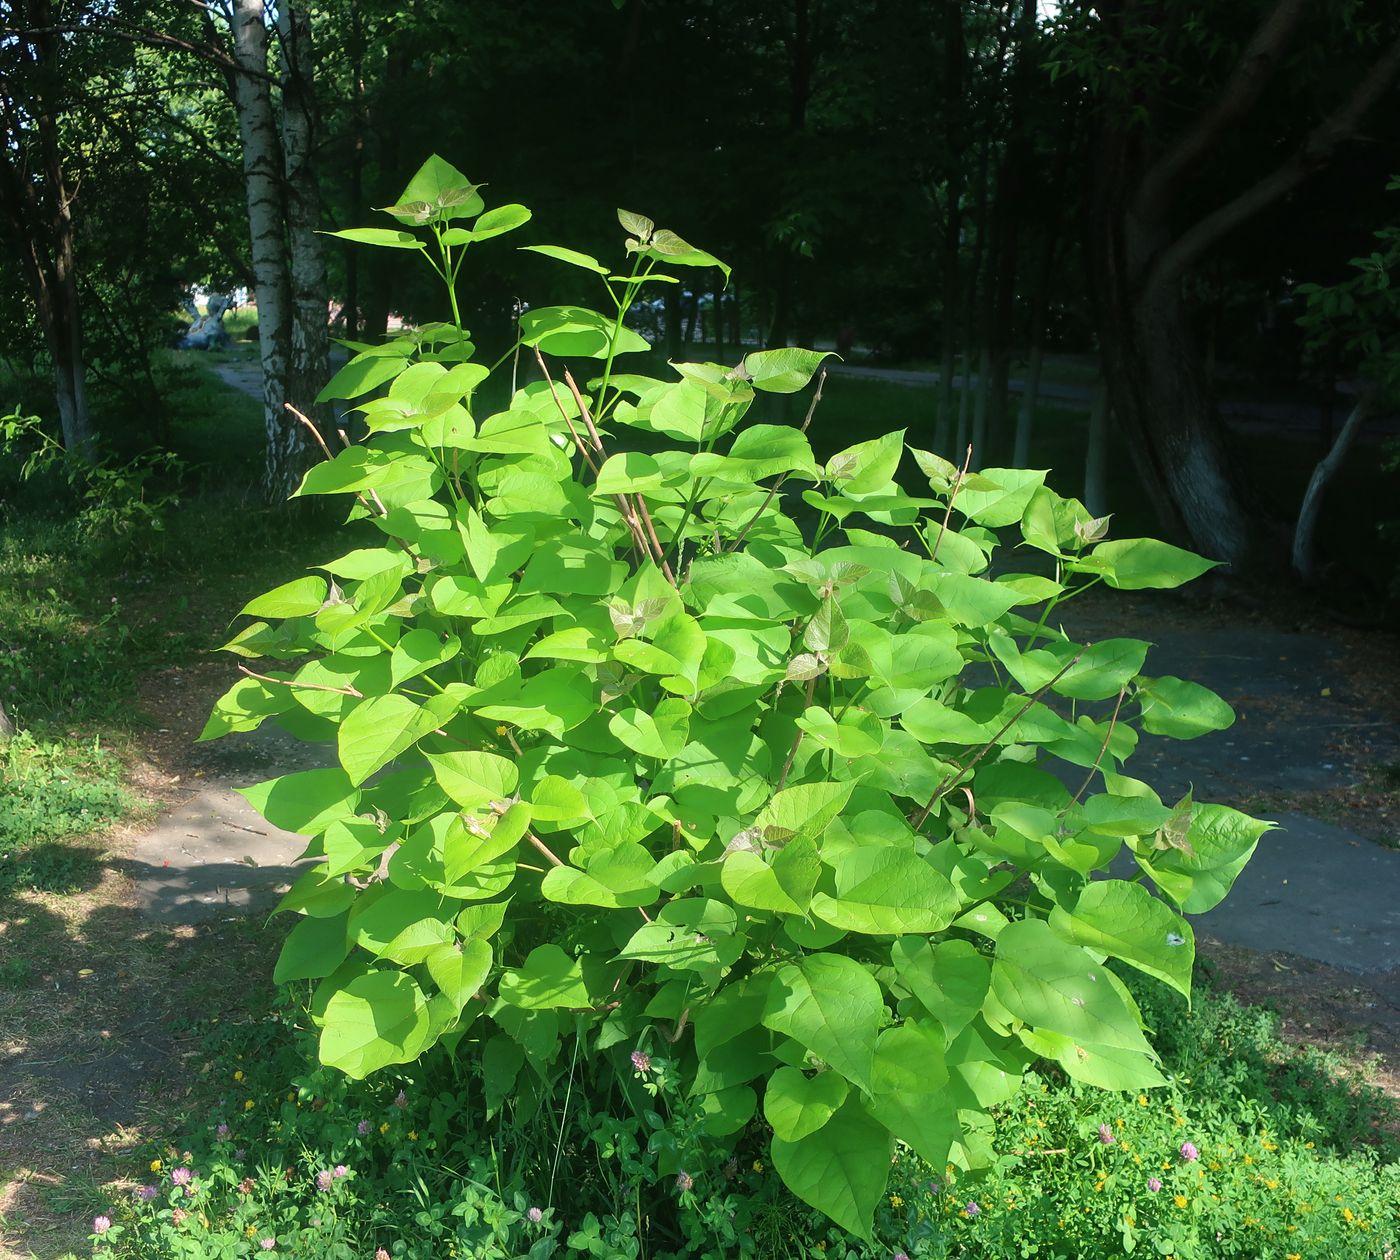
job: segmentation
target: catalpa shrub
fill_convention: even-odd
[[[799,348],[750,353],[738,364],[678,363],[671,381],[618,371],[619,357],[650,348],[625,322],[636,296],[686,268],[723,265],[640,215],[620,211],[626,262],[615,268],[561,246],[528,247],[596,275],[606,309],[533,308],[520,319],[519,354],[539,375],[488,416],[472,400],[488,375],[459,320],[420,327],[384,345],[359,345],[324,395],[358,400],[369,436],[310,469],[297,494],[349,496],[382,537],[252,601],[230,651],[275,662],[246,673],[216,705],[205,738],[274,721],[302,739],[333,741],[338,765],[278,777],[244,793],[272,824],[309,836],[314,863],[280,905],[303,916],[281,950],[277,980],[312,980],[322,1060],[358,1078],[444,1041],[481,1062],[488,1098],[539,1095],[563,1073],[631,1078],[631,1054],[664,1049],[716,1138],[767,1122],[773,1166],[795,1194],[864,1237],[899,1142],[935,1166],[984,1161],[990,1116],[1037,1058],[1104,1090],[1143,1090],[1163,1082],[1132,997],[1105,960],[1114,958],[1188,994],[1194,941],[1185,918],[1221,901],[1267,826],[1223,805],[1164,801],[1123,770],[1141,731],[1187,739],[1230,724],[1230,708],[1194,682],[1143,675],[1147,643],[1123,638],[1078,645],[1054,626],[1055,609],[1089,587],[1171,588],[1204,572],[1210,562],[1154,540],[1104,540],[1105,523],[1044,485],[1044,472],[993,468],[972,474],[891,434],[817,462],[802,427],[743,422],[757,394],[803,390],[825,356]],[[520,205],[485,210],[475,185],[434,157],[389,212],[404,228],[342,231],[341,237],[421,254],[451,295],[466,250],[529,220]],[[893,480],[907,448],[926,484],[911,496]],[[810,528],[798,528],[783,496],[799,488]],[[1137,871],[1128,879],[1107,876],[1125,846]]]

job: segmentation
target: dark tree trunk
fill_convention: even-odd
[[[21,104],[11,96],[12,86],[0,83],[0,110],[4,113],[0,134],[0,198],[8,228],[21,247],[21,264],[52,361],[56,402],[65,448],[71,459],[92,459],[95,436],[88,408],[81,315],[76,268],[72,205],[75,192],[66,181],[59,141],[58,95],[62,86],[61,41],[52,29],[57,21],[50,0],[30,0],[24,11],[31,33],[19,35],[21,56],[30,64],[30,98]],[[23,132],[33,129],[34,143],[26,143]]]
[[[963,168],[965,144],[963,117],[964,72],[966,59],[966,39],[963,21],[963,0],[944,0],[944,109],[945,181],[947,208],[942,253],[942,316],[939,396],[934,435],[934,448],[937,453],[947,455],[954,422],[954,379],[957,349],[957,334],[961,311],[961,253]]]

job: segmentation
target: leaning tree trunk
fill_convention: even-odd
[[[320,236],[320,199],[313,164],[316,123],[313,50],[310,22],[305,10],[284,0],[277,10],[283,72],[283,153],[286,182],[286,216],[290,267],[289,272],[292,307],[290,352],[287,385],[289,403],[319,425],[331,418],[315,400],[328,377],[328,293],[325,261]],[[310,455],[309,434],[301,426],[295,430],[301,446],[300,460],[303,466]]]
[[[1191,333],[1179,282],[1168,282],[1145,292],[1133,287],[1121,269],[1100,296],[1101,333],[1110,407],[1118,426],[1128,439],[1140,479],[1165,530],[1207,557],[1238,565],[1245,561],[1251,550],[1251,530],[1230,472],[1223,427],[1209,394],[1200,353]]]
[[[235,76],[235,104],[239,122],[257,301],[266,444],[263,487],[268,502],[281,502],[294,486],[303,447],[301,434],[284,411],[290,366],[291,320],[289,281],[286,266],[281,178],[281,151],[268,80],[268,32],[264,20],[264,0],[235,0],[233,23],[234,57],[242,73]]]
[[[1323,496],[1327,485],[1340,467],[1366,420],[1374,411],[1374,396],[1368,393],[1359,398],[1327,456],[1317,464],[1304,496],[1295,529],[1292,550],[1292,567],[1302,580],[1311,581],[1315,571],[1314,539]]]

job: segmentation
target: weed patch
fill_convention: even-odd
[[[91,746],[39,741],[23,732],[0,747],[0,895],[18,888],[57,892],[71,891],[90,875],[96,850],[61,842],[66,837],[92,832],[118,819],[134,802],[121,785],[121,765],[95,742]]]

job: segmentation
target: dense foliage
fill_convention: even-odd
[[[520,343],[543,371],[494,416],[473,414],[473,394],[489,376],[459,323],[424,326],[386,345],[361,345],[326,393],[359,398],[369,435],[308,472],[300,495],[349,494],[384,536],[252,601],[230,650],[278,665],[243,677],[215,707],[206,738],[275,720],[301,738],[335,740],[338,765],[279,777],[245,793],[272,823],[312,836],[315,863],[281,905],[305,916],[282,948],[278,980],[312,979],[322,1061],[360,1078],[444,1041],[483,1064],[487,1099],[543,1097],[558,1078],[627,1081],[664,1055],[711,1138],[740,1134],[760,1110],[772,1129],[771,1161],[789,1188],[855,1234],[868,1238],[898,1139],[932,1165],[986,1163],[989,1115],[1039,1056],[1090,1086],[1139,1090],[1163,1084],[1136,1005],[1106,956],[1189,992],[1193,933],[1175,907],[1199,913],[1222,899],[1266,826],[1222,805],[1164,802],[1121,769],[1142,730],[1186,738],[1230,724],[1230,709],[1204,687],[1142,674],[1148,644],[1124,639],[1077,646],[1053,626],[1054,608],[1087,586],[1174,587],[1210,564],[1150,539],[1103,540],[1107,524],[1047,488],[1041,472],[991,469],[972,477],[933,454],[913,451],[929,492],[913,498],[896,485],[903,433],[857,444],[818,466],[801,428],[741,423],[756,391],[797,392],[824,356],[792,349],[748,354],[738,366],[680,363],[674,383],[615,371],[617,356],[649,347],[625,322],[636,295],[680,268],[718,263],[641,215],[620,211],[628,261],[620,271],[562,246],[528,247],[598,276],[613,309],[533,308],[520,319]],[[529,220],[519,205],[486,210],[476,186],[433,157],[388,212],[407,229],[350,229],[347,238],[425,255],[452,297],[466,249]],[[993,569],[999,529],[1010,527],[1049,575]],[[814,518],[806,536],[778,492],[793,481]],[[551,356],[597,360],[583,388]],[[1054,758],[1083,780],[1073,792],[1038,763]],[[1131,878],[1101,878],[1124,850],[1136,868]],[[662,1173],[685,1172],[679,1150],[658,1150]],[[608,451],[624,431],[649,448]]]

